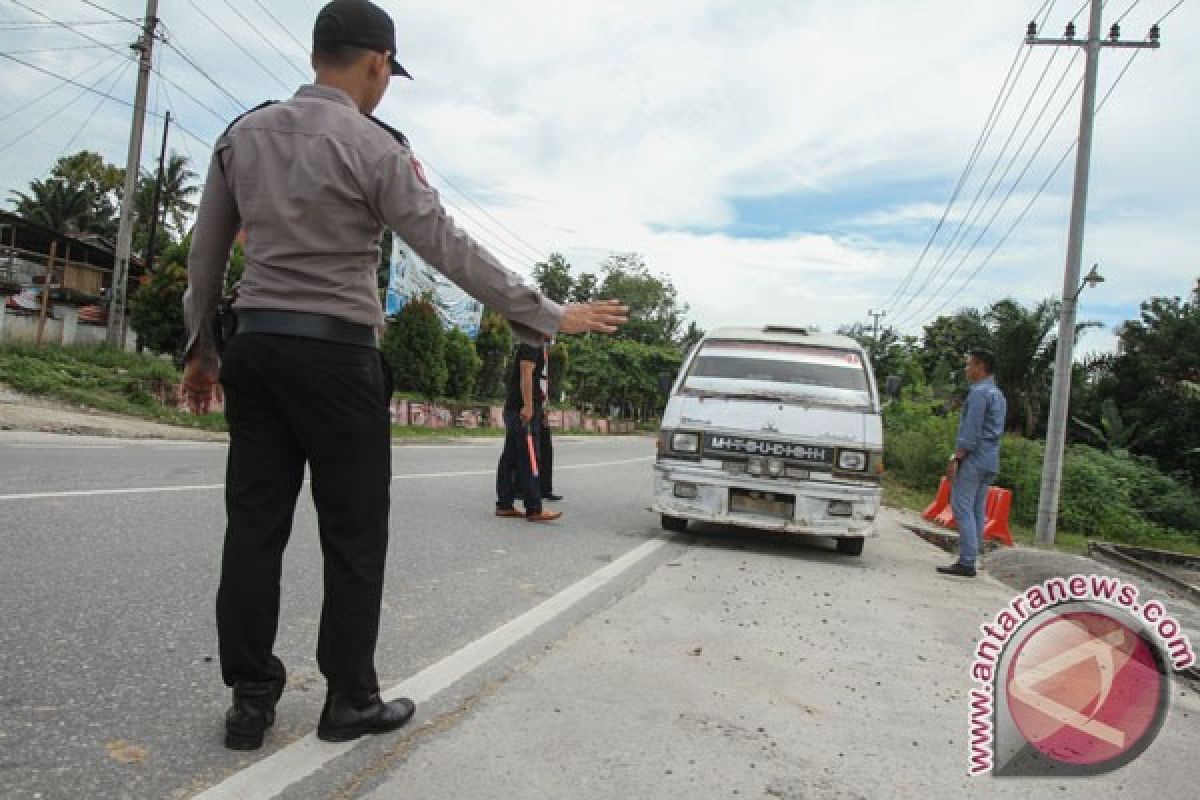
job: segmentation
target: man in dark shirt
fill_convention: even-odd
[[[506,517],[524,517],[529,521],[546,522],[561,518],[561,512],[543,511],[541,486],[537,463],[537,444],[539,440],[544,398],[536,385],[545,366],[543,348],[522,344],[518,347],[509,379],[507,395],[503,413],[506,430],[505,444],[498,464],[496,484],[497,494],[496,515]],[[515,496],[520,493],[523,498],[524,514],[514,507]]]

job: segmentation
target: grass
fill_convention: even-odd
[[[170,360],[101,348],[36,346],[17,344],[0,345],[0,381],[23,393],[51,398],[75,405],[180,426],[220,432],[228,430],[223,413],[200,415],[180,412],[159,402],[157,394],[179,384],[181,373]],[[431,440],[476,437],[502,438],[505,430],[493,428],[431,428],[393,425],[392,437]],[[590,436],[603,434],[580,430],[555,431],[555,435]]]
[[[922,512],[934,499],[934,492],[913,488],[900,482],[889,475],[884,476],[884,505]],[[1137,546],[1167,550],[1200,556],[1200,542],[1184,534],[1156,537],[1142,536],[1135,542],[1123,542]],[[1089,538],[1080,534],[1060,530],[1056,532],[1053,550],[1081,555],[1086,554]],[[1034,529],[1009,521],[1014,543],[1027,547],[1039,547]],[[1122,541],[1115,536],[1113,541]]]
[[[37,347],[21,344],[0,345],[0,381],[21,392],[53,398],[68,403],[175,425],[222,432],[227,428],[222,414],[193,415],[182,413],[159,402],[157,394],[179,384],[180,373],[169,360],[102,348],[66,347]]]

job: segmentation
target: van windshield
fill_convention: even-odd
[[[691,365],[682,388],[691,393],[812,402],[841,406],[867,407],[871,405],[869,384],[864,363],[859,353],[853,350],[773,342],[758,342],[723,340],[710,340],[704,343]]]

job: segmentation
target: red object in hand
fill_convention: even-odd
[[[531,430],[527,427],[526,439],[531,467],[533,477],[539,479],[540,475],[535,447]]]

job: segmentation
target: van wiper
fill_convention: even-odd
[[[747,392],[735,393],[693,389],[684,389],[685,393],[700,397],[728,399],[747,399],[772,402],[784,402],[784,397],[778,394],[753,392]]]

